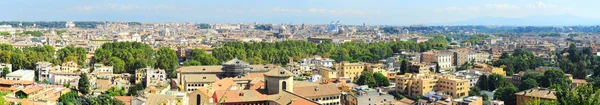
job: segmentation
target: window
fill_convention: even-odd
[[[200,94],[197,94],[196,97],[196,105],[200,105],[201,101],[200,96],[201,98]]]
[[[282,89],[285,90],[287,89],[287,85],[286,81],[283,81],[282,84]]]

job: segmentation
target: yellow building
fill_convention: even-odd
[[[476,70],[489,73],[493,74],[494,73],[499,74],[503,76],[506,76],[506,72],[502,69],[504,68],[494,67],[484,64],[474,64],[475,70]]]
[[[341,76],[348,78],[353,81],[358,78],[365,69],[365,65],[362,63],[352,63],[345,61],[338,64],[335,64],[334,67],[337,70],[341,72]]]
[[[555,93],[556,91],[548,89],[540,88],[533,88],[527,90],[515,93],[517,105],[526,105],[526,103],[533,99],[538,99],[548,101],[556,101],[557,97],[556,99]]]
[[[427,74],[431,72],[430,68],[427,64],[423,63],[415,62],[410,62],[410,70],[417,71],[418,73]]]
[[[451,75],[426,74],[419,74],[407,73],[403,75],[398,75],[396,78],[396,84],[397,88],[396,90],[401,92],[406,93],[410,96],[423,96],[428,92],[432,91],[443,94],[444,96],[456,98],[468,96],[469,87],[468,83],[468,79]]]
[[[321,77],[324,78],[338,78],[338,76],[339,72],[330,68],[326,67],[321,66],[323,67],[318,67],[318,71],[319,75],[323,76]]]
[[[374,64],[372,65],[367,65],[367,68],[366,68],[368,72],[370,72],[374,74],[376,73],[380,73],[387,77],[388,75],[387,76],[387,71],[384,67],[386,66],[382,64]]]
[[[494,66],[490,72],[493,73],[499,74],[503,76],[506,76],[506,72],[502,69],[504,68],[495,67]]]
[[[72,61],[68,61],[68,62],[63,63],[60,68],[61,68],[60,71],[61,72],[74,72],[78,70],[79,68],[78,69],[78,65],[77,63]]]

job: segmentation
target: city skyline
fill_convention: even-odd
[[[491,1],[462,0],[454,1],[401,1],[385,0],[376,2],[361,0],[352,0],[348,1],[336,0],[319,1],[315,0],[291,1],[262,0],[244,1],[227,0],[223,1],[189,1],[185,0],[171,1],[141,1],[137,0],[125,1],[69,1],[52,1],[24,0],[22,1],[6,1],[8,5],[0,8],[6,10],[12,10],[5,12],[6,16],[0,17],[1,21],[127,21],[150,22],[194,22],[217,23],[287,23],[326,24],[333,20],[339,20],[344,24],[361,25],[365,23],[369,25],[413,25],[417,24],[434,25],[593,25],[600,24],[600,15],[593,14],[593,10],[599,10],[600,8],[594,5],[599,3],[598,1],[586,0],[580,0],[576,2],[563,0],[531,0],[521,1],[517,0]],[[546,21],[520,22],[540,18],[550,21],[559,21],[551,24]],[[495,20],[499,23],[491,23],[481,20]]]

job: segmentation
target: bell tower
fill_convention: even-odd
[[[277,94],[282,91],[286,91],[293,92],[293,74],[289,71],[285,70],[284,68],[278,67],[275,69],[271,70],[263,75],[265,75],[265,80],[267,92],[269,94]]]

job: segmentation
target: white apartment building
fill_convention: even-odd
[[[155,85],[159,85],[165,82],[167,77],[166,73],[164,69],[147,69],[146,72],[146,83],[148,86]]]
[[[60,72],[50,72],[50,75],[49,82],[53,83],[62,84],[72,83],[76,81],[78,81],[80,77],[78,76],[80,75],[79,73],[75,73],[71,72],[72,73]],[[72,85],[74,84],[70,84]]]
[[[35,71],[33,70],[19,70],[12,72],[6,75],[6,80],[20,80],[35,81],[34,79],[35,77]]]
[[[53,67],[52,68],[52,63],[46,62],[37,62],[36,65],[36,69],[34,70],[38,71],[38,79],[39,81],[48,80],[49,76],[49,72],[51,71]]]
[[[452,66],[452,54],[440,54],[438,55],[437,56],[437,62],[442,70],[449,70],[453,69],[454,66]]]
[[[303,70],[309,70],[316,69],[317,65],[321,65],[327,67],[333,67],[335,60],[328,58],[324,58],[320,56],[316,56],[315,54],[315,56],[311,58],[307,58],[301,59],[299,63],[300,65],[300,69]]]
[[[12,34],[16,33],[16,29],[14,28],[10,25],[0,25],[0,32],[7,32],[11,34]]]

